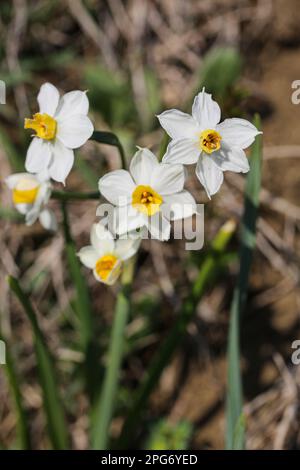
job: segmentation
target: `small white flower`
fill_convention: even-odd
[[[44,83],[41,88],[37,98],[39,105],[39,112],[33,115],[33,119],[25,119],[25,129],[33,129],[36,133],[28,149],[25,166],[27,171],[31,173],[39,173],[49,168],[49,175],[53,180],[64,183],[66,178],[71,170],[74,162],[74,152],[73,150],[83,145],[91,136],[94,130],[93,125],[87,115],[89,107],[89,103],[85,92],[77,91],[70,92],[61,97],[56,87],[49,83]]]
[[[220,123],[221,113],[219,105],[213,100],[210,94],[206,93],[204,89],[195,97],[192,109],[192,116],[175,109],[168,110],[157,116],[161,125],[172,139],[163,158],[163,163],[176,164],[192,164],[197,163],[196,170],[196,175],[205,189],[209,198],[218,191],[223,181],[223,171],[229,170],[235,172],[241,172],[245,173],[249,171],[249,165],[244,149],[250,146],[259,132],[253,124],[246,120],[237,118],[227,119]]]
[[[140,238],[131,238],[114,240],[113,236],[110,231],[106,229],[101,223],[97,224],[93,224],[90,237],[91,245],[83,247],[78,253],[78,255],[82,263],[88,268],[92,269],[94,275],[97,280],[108,285],[114,284],[118,278],[122,270],[123,262],[135,255],[139,247],[141,240]]]
[[[130,164],[130,171],[120,170],[113,171],[103,176],[99,181],[99,190],[106,199],[115,206],[114,213],[114,231],[120,235],[146,226],[154,239],[167,240],[170,236],[170,220],[176,220],[189,217],[196,212],[196,204],[194,199],[188,191],[183,190],[185,179],[184,167],[180,165],[170,165],[159,163],[154,154],[147,149],[138,149]]]
[[[7,185],[12,191],[12,200],[17,210],[25,216],[26,224],[31,226],[38,219],[43,227],[48,230],[56,230],[57,226],[56,219],[52,211],[45,207],[49,200],[52,188],[50,181],[46,174],[33,175],[28,173],[17,173],[9,176],[5,181]]]

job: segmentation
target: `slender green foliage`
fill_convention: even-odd
[[[17,434],[18,446],[23,450],[27,450],[31,448],[30,437],[30,433],[28,423],[28,417],[24,407],[24,405],[20,388],[20,380],[19,375],[16,370],[15,361],[10,351],[10,346],[8,341],[3,336],[0,331],[0,339],[4,341],[6,348],[5,354],[6,362],[4,369],[6,373],[12,395],[14,402],[16,412],[17,420]]]
[[[46,415],[49,435],[52,445],[54,449],[65,449],[69,448],[68,435],[64,416],[64,412],[56,381],[56,376],[54,368],[53,360],[45,342],[37,320],[36,315],[30,302],[28,297],[24,292],[16,279],[9,275],[8,280],[10,288],[22,305],[31,325],[33,332],[38,370],[43,394],[43,400],[44,410]]]
[[[240,271],[233,297],[230,313],[230,320],[228,346],[228,382],[227,405],[227,421],[226,444],[226,449],[241,449],[244,447],[245,435],[245,421],[242,414],[242,389],[240,365],[240,344],[239,325],[241,316],[244,309],[247,297],[249,275],[251,264],[253,251],[255,247],[256,233],[256,222],[259,203],[259,195],[261,180],[262,138],[258,136],[252,148],[250,160],[250,170],[247,176],[245,195],[244,211],[241,234],[240,263]],[[260,129],[260,120],[256,116],[255,123],[256,127]]]
[[[107,363],[105,376],[101,395],[99,401],[95,405],[92,416],[92,445],[93,449],[103,450],[107,448],[109,437],[109,427],[114,410],[115,400],[124,345],[124,334],[130,310],[130,295],[134,266],[134,259],[130,259],[125,266],[122,278],[122,287],[118,295],[115,310]]]
[[[191,292],[186,299],[175,323],[154,358],[138,389],[133,401],[133,405],[124,424],[121,436],[120,443],[121,447],[127,447],[129,440],[133,438],[142,409],[147,405],[148,399],[150,394],[156,385],[164,369],[169,362],[174,352],[184,336],[188,325],[192,318],[196,310],[197,304],[203,294],[208,283],[217,270],[219,261],[235,229],[235,225],[233,221],[228,221],[220,230],[213,241],[211,246],[211,250],[206,257],[195,281]]]
[[[160,162],[161,161],[166,152],[168,145],[170,141],[170,138],[166,132],[164,132],[164,133],[159,150],[159,154],[158,158]]]

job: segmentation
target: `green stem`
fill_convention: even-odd
[[[130,309],[130,297],[131,285],[134,268],[134,261],[132,258],[124,268],[122,279],[122,288],[118,295],[115,311],[110,344],[107,362],[107,366],[102,391],[99,402],[96,405],[92,415],[92,445],[93,449],[106,450],[109,437],[109,427],[114,411],[115,401],[124,346],[124,332],[128,320]]]
[[[249,276],[253,252],[256,242],[256,224],[259,202],[259,195],[261,182],[262,138],[258,136],[252,148],[250,160],[250,170],[247,176],[245,194],[244,213],[242,223],[240,258],[240,270],[232,301],[230,313],[230,320],[228,342],[228,385],[226,409],[226,449],[235,450],[243,449],[245,444],[245,421],[242,412],[243,401],[242,384],[240,362],[240,321],[246,302],[247,297]],[[256,116],[255,123],[256,127],[260,129],[260,119]]]
[[[160,162],[161,161],[166,152],[168,145],[170,141],[170,138],[166,132],[164,132],[163,137],[161,141],[160,147],[159,150],[159,154],[158,158]]]
[[[128,415],[123,427],[120,439],[120,444],[121,448],[126,448],[133,439],[137,429],[137,425],[142,410],[146,405],[150,394],[156,385],[165,367],[166,367],[178,345],[184,336],[188,325],[192,318],[196,310],[197,305],[207,286],[218,266],[219,260],[227,245],[235,229],[235,223],[229,220],[220,230],[213,241],[211,247],[212,249],[206,257],[195,281],[190,295],[186,299],[175,323],[161,346],[157,352],[147,372],[143,378],[140,386],[137,391],[133,400],[133,405]]]

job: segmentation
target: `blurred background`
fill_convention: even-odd
[[[136,145],[147,146],[157,153],[163,136],[155,115],[167,108],[174,107],[189,112],[193,96],[205,85],[221,105],[224,117],[244,117],[251,120],[256,112],[261,114],[264,134],[263,178],[256,250],[251,274],[249,298],[242,324],[242,360],[248,449],[291,449],[300,447],[299,416],[300,368],[291,362],[292,342],[300,337],[299,249],[300,209],[299,204],[300,106],[292,103],[292,83],[300,77],[300,13],[298,0],[66,0],[2,0],[0,4],[0,76],[7,88],[6,105],[0,105],[0,163],[1,167],[0,240],[0,326],[16,365],[23,399],[29,418],[33,449],[49,448],[30,326],[19,303],[10,295],[6,279],[8,273],[18,277],[34,303],[46,341],[56,360],[73,448],[88,449],[88,403],[82,388],[79,368],[82,359],[78,344],[78,325],[74,305],[74,287],[66,268],[63,235],[46,232],[38,223],[27,228],[14,210],[4,180],[10,173],[23,170],[30,134],[23,130],[23,119],[37,110],[36,95],[41,84],[48,80],[63,92],[75,89],[87,89],[95,129],[112,131],[118,135],[130,160]],[[177,349],[142,414],[136,447],[152,449],[219,449],[224,447],[224,402],[226,382],[226,351],[229,309],[238,268],[238,233],[232,240],[222,267],[202,298],[182,343]],[[244,176],[227,173],[221,190],[205,207],[205,246],[200,252],[186,252],[182,241],[163,243],[143,241],[133,286],[133,305],[131,318],[126,330],[126,350],[118,396],[118,403],[111,430],[113,440],[118,438],[132,395],[151,360],[176,318],[175,306],[186,294],[212,238],[229,217],[239,221],[243,210]],[[67,180],[69,190],[95,190],[103,172],[120,167],[116,148],[89,142],[77,152],[75,168]],[[90,289],[99,349],[99,368],[103,367],[109,336],[117,287],[109,288],[96,282],[88,270],[83,270]],[[0,441],[3,448],[15,447],[17,420],[4,365],[0,365]],[[96,201],[69,203],[70,224],[77,248],[87,244],[91,225],[95,220]],[[187,184],[199,203],[209,201],[191,171]],[[51,200],[51,206],[61,221],[58,203]]]

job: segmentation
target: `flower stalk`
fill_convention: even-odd
[[[256,223],[258,214],[259,198],[261,183],[262,139],[260,136],[255,142],[252,148],[250,160],[251,170],[247,177],[245,193],[244,213],[242,222],[240,256],[240,270],[232,301],[230,313],[230,321],[228,339],[228,372],[227,377],[228,385],[226,405],[226,449],[231,450],[240,450],[244,448],[245,444],[245,421],[243,413],[243,396],[240,357],[240,324],[242,315],[245,308],[247,297],[249,277],[253,253],[256,242]],[[256,115],[255,124],[260,129],[260,118]]]
[[[208,283],[217,272],[221,257],[225,251],[230,240],[237,226],[233,220],[228,220],[220,229],[211,244],[211,249],[204,260],[197,277],[191,289],[190,293],[187,297],[181,308],[177,319],[164,341],[159,348],[142,380],[140,385],[136,392],[122,430],[119,443],[121,448],[127,448],[130,440],[134,439],[137,427],[142,411],[145,407],[151,394],[159,380],[165,368],[171,359],[176,349],[182,340],[187,329],[188,325],[197,309],[197,305],[205,291]]]
[[[94,450],[106,450],[109,438],[109,427],[113,415],[121,365],[124,346],[124,336],[130,310],[130,299],[131,285],[133,277],[135,264],[133,257],[124,266],[122,277],[122,287],[118,295],[115,310],[110,343],[107,361],[107,366],[102,391],[99,402],[96,404],[92,418],[92,446]]]

